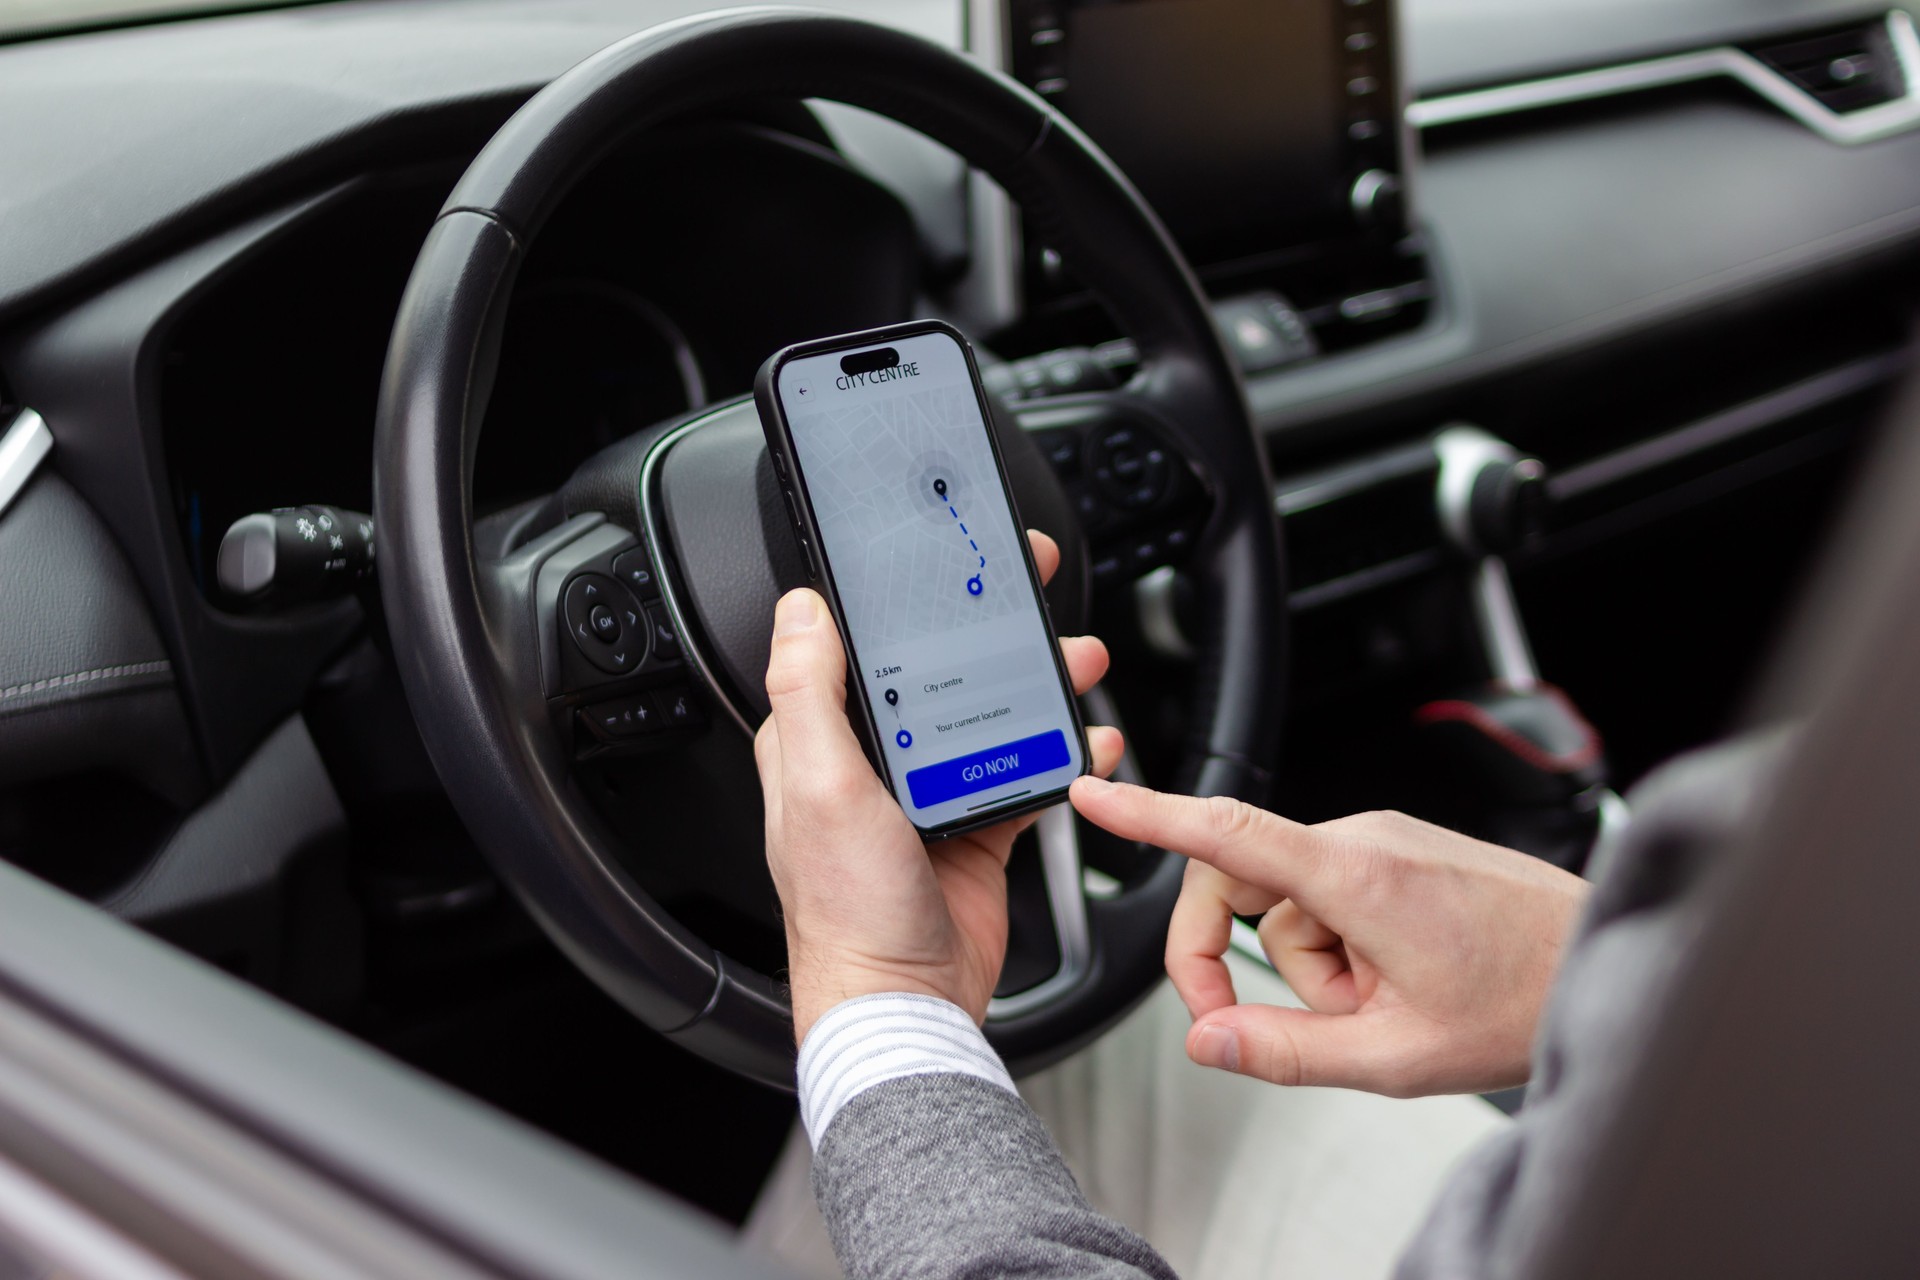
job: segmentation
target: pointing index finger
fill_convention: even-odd
[[[1332,854],[1325,836],[1308,827],[1224,796],[1205,799],[1161,793],[1133,785],[1083,777],[1074,782],[1070,795],[1075,808],[1088,820],[1122,838],[1143,842],[1212,865],[1233,879],[1293,900],[1335,928],[1340,905],[1334,892],[1342,863]]]

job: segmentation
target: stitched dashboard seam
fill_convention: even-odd
[[[0,689],[0,702],[15,698],[68,687],[170,672],[170,660],[162,660],[125,664],[41,679]]]

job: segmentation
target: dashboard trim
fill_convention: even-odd
[[[1431,98],[1414,103],[1407,111],[1410,125],[1424,130],[1720,78],[1730,78],[1742,84],[1830,142],[1849,147],[1899,134],[1920,126],[1920,37],[1908,12],[1895,9],[1884,16],[1889,39],[1907,86],[1901,99],[1842,115],[1832,110],[1742,49],[1726,46]]]
[[[29,408],[20,408],[0,437],[0,515],[4,512],[23,489],[52,449],[54,441],[50,430],[41,415]]]
[[[1897,383],[1910,367],[1906,351],[1890,351],[1856,359],[1712,414],[1588,460],[1550,477],[1548,492],[1556,502],[1583,497],[1781,423]]]

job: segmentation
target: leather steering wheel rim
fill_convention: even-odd
[[[804,10],[742,9],[682,20],[628,37],[577,65],[528,101],[484,148],[454,189],[423,244],[396,317],[382,387],[375,457],[382,596],[399,672],[422,737],[447,791],[489,859],[567,955],[637,1017],[704,1057],[777,1086],[791,1088],[791,1023],[783,992],[772,979],[726,957],[676,922],[621,869],[606,832],[570,780],[571,758],[527,669],[536,640],[525,633],[528,613],[476,559],[471,504],[473,460],[515,275],[539,229],[573,184],[613,148],[642,130],[680,116],[764,97],[831,99],[874,111],[923,132],[999,182],[1138,344],[1143,363],[1128,391],[1159,405],[1178,405],[1171,428],[1208,469],[1216,505],[1192,559],[1201,619],[1195,737],[1184,782],[1195,793],[1261,800],[1281,717],[1285,647],[1282,561],[1265,460],[1252,429],[1240,376],[1219,337],[1199,285],[1165,231],[1123,175],[1075,127],[1022,86],[934,43],[865,21]],[[1168,855],[1120,896],[1087,903],[1098,945],[1081,989],[1044,1010],[993,1025],[991,1035],[1011,1061],[1031,1067],[1100,1033],[1154,986],[1184,860]]]

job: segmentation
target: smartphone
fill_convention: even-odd
[[[756,403],[794,526],[849,652],[850,711],[880,772],[911,821],[928,838],[949,836],[1056,803],[1089,764],[1085,733],[994,433],[973,353],[958,330],[929,320],[788,346],[766,361],[756,380]]]

